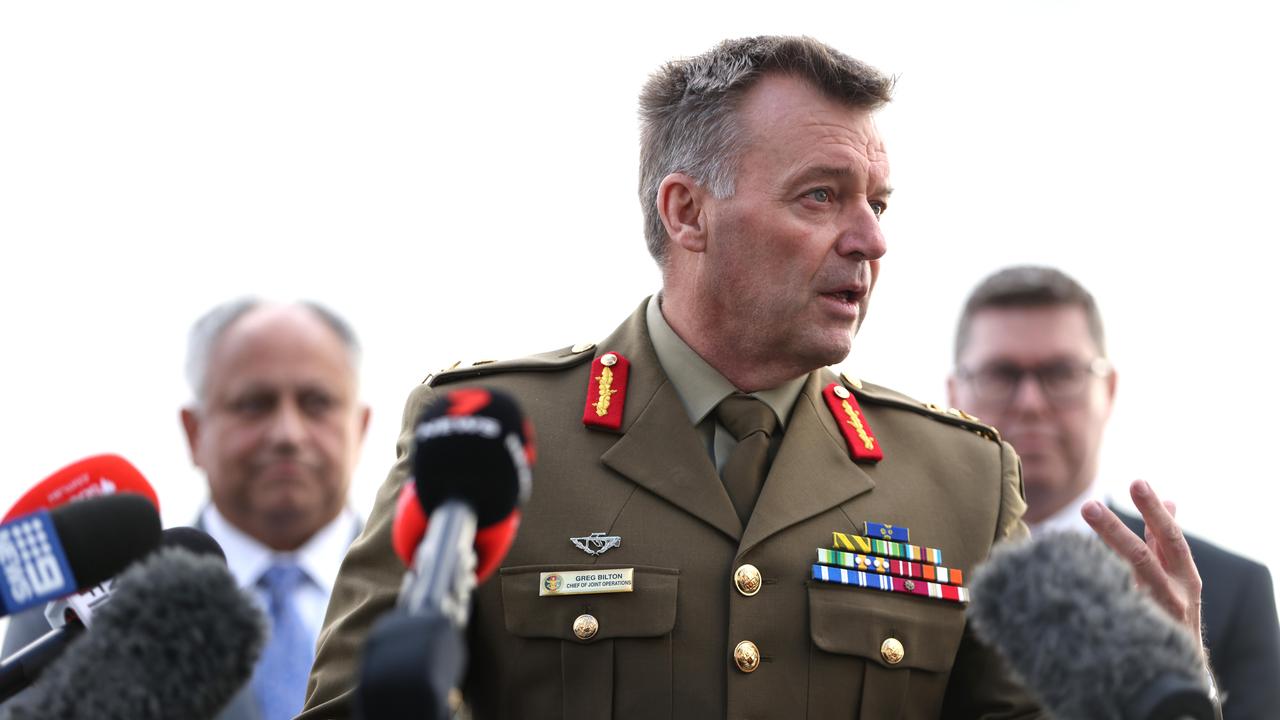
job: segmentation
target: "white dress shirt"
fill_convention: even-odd
[[[1091,500],[1096,500],[1104,505],[1108,505],[1107,496],[1099,489],[1099,483],[1095,480],[1086,490],[1058,511],[1041,522],[1034,524],[1028,523],[1032,535],[1036,536],[1050,532],[1072,532],[1089,535],[1093,535],[1094,531],[1083,518],[1081,511],[1084,505]]]
[[[267,598],[265,591],[257,587],[258,580],[273,563],[292,560],[306,573],[307,581],[295,597],[296,606],[313,638],[317,637],[323,623],[329,597],[341,563],[351,542],[359,530],[359,520],[349,508],[344,508],[340,514],[296,551],[287,554],[275,551],[235,527],[210,504],[202,511],[201,520],[205,531],[220,545],[226,556],[229,568],[240,587],[251,588],[265,607]]]

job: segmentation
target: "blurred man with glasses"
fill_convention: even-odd
[[[1090,292],[1059,270],[1040,267],[1012,267],[998,272],[982,281],[966,301],[956,332],[953,373],[948,379],[949,403],[974,414],[998,429],[1021,457],[1028,510],[1024,516],[1034,535],[1051,530],[1092,532],[1081,513],[1091,501],[1107,502],[1096,481],[1101,438],[1114,401],[1118,375],[1107,358],[1101,315]],[[1280,633],[1271,579],[1266,567],[1196,538],[1187,538],[1202,580],[1203,629],[1227,719],[1276,717],[1280,709]],[[1144,534],[1142,519],[1118,512],[1122,520],[1140,536]]]

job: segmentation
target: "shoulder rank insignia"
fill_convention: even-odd
[[[866,420],[856,399],[850,391],[839,383],[831,383],[823,391],[824,398],[838,425],[855,461],[866,462],[877,462],[883,459],[883,451]]]
[[[606,352],[593,360],[583,417],[583,423],[588,426],[616,431],[621,428],[629,370],[629,361],[617,352]]]

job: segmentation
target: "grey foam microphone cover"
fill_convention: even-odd
[[[1199,642],[1135,586],[1130,567],[1097,538],[1074,533],[1050,533],[1031,541],[998,546],[971,579],[972,598],[968,612],[975,633],[1004,657],[1013,674],[1060,720],[1116,720],[1152,716],[1134,706],[1150,704],[1142,695],[1150,688],[1173,684],[1208,697],[1208,683],[1201,660]]]

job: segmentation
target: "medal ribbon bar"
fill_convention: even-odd
[[[915,581],[894,576],[815,564],[812,567],[812,579],[819,581],[914,595],[963,603],[969,602],[970,596],[967,588],[924,581]]]
[[[959,585],[963,583],[963,576],[960,570],[927,564],[893,559],[876,557],[860,554],[819,548],[817,552],[817,561],[822,564],[880,573],[886,573],[905,578],[918,579],[946,584]]]
[[[938,549],[865,537],[860,535],[835,531],[833,535],[833,548],[837,550],[845,550],[886,557],[942,565],[942,552]]]

